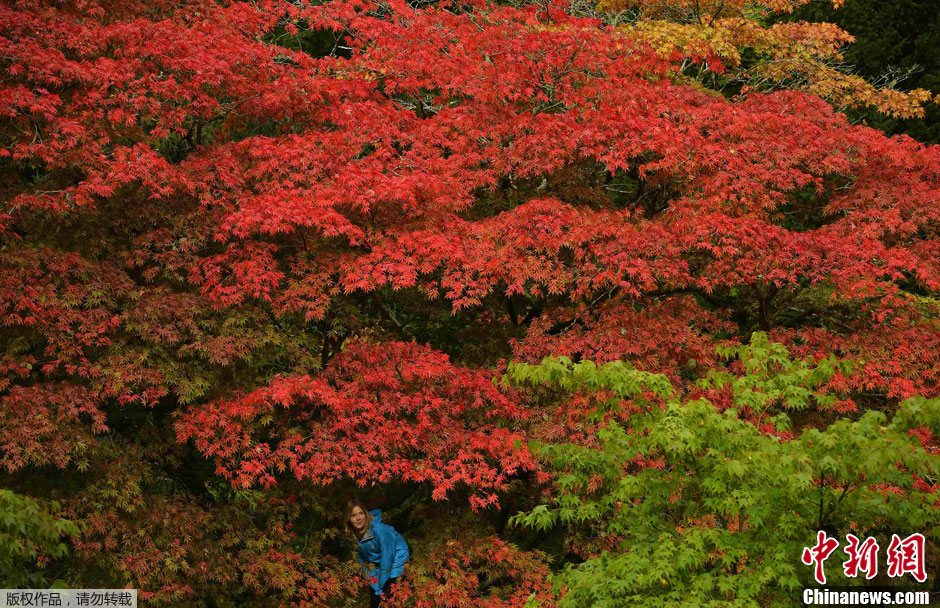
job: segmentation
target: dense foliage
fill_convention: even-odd
[[[536,447],[557,476],[555,501],[516,519],[536,529],[566,524],[583,533],[608,537],[602,552],[562,571],[555,583],[566,590],[562,606],[666,606],[690,603],[699,606],[791,606],[806,582],[805,569],[792,559],[806,546],[806,529],[878,538],[884,548],[894,530],[936,529],[940,522],[940,496],[922,480],[940,475],[940,458],[922,444],[914,429],[940,430],[940,400],[909,399],[902,403],[889,423],[881,411],[868,411],[856,420],[842,419],[824,427],[792,431],[790,417],[817,397],[816,380],[831,373],[827,365],[799,366],[757,334],[751,346],[742,348],[741,360],[759,367],[730,383],[733,406],[722,410],[700,396],[678,396],[663,375],[652,376],[617,362],[603,365],[547,360],[538,366],[513,365],[509,375],[518,382],[608,393],[596,411],[610,414],[599,427],[596,444],[540,444]],[[828,567],[830,585],[859,584],[843,575],[836,559]],[[616,413],[627,401],[632,410],[621,424]],[[714,378],[701,383],[712,388]]]
[[[844,65],[871,81],[892,84],[900,90],[924,89],[940,96],[940,12],[932,0],[897,0],[890,2],[875,0],[853,0],[837,10],[826,3],[809,3],[787,18],[820,22],[835,23],[852,35],[855,41],[844,50]],[[940,105],[927,103],[924,116],[904,120],[868,113],[861,116],[870,123],[890,133],[905,133],[921,141],[934,144],[940,143]]]
[[[854,102],[914,113],[925,100],[858,83],[848,99],[815,96],[821,81],[772,72],[784,57],[804,57],[818,77],[844,37],[828,27],[739,25],[757,37],[722,46],[722,70],[699,60],[685,10],[650,14],[654,1],[615,8],[658,17],[618,25],[552,4],[445,3],[168,0],[22,0],[0,4],[0,370],[0,541],[0,582],[139,588],[147,604],[199,606],[354,605],[364,587],[337,517],[348,493],[359,492],[408,538],[414,557],[398,603],[417,606],[583,605],[633,596],[649,605],[692,594],[704,603],[783,604],[813,575],[797,561],[819,527],[927,534],[929,562],[939,560],[936,512],[940,379],[940,149],[853,124],[837,109]],[[753,69],[760,77],[732,92],[723,68]],[[743,19],[756,7],[729,1],[727,19]],[[799,4],[774,0],[760,14]],[[684,560],[665,563],[667,548]],[[842,441],[855,449],[829,454]]]
[[[869,114],[881,122],[920,121],[937,110],[940,96],[929,78],[916,82],[901,82],[904,69],[896,66],[893,76],[889,67],[881,71],[860,70],[850,62],[866,50],[866,38],[855,45],[856,22],[862,22],[881,31],[885,23],[896,23],[912,36],[933,18],[927,5],[919,16],[910,15],[909,7],[878,9],[863,18],[836,18],[858,12],[860,6],[877,4],[896,7],[898,3],[858,0],[849,3],[801,0],[773,0],[762,4],[728,0],[704,0],[663,2],[652,0],[610,0],[597,4],[601,16],[621,25],[640,41],[647,42],[660,53],[682,60],[679,71],[687,78],[727,93],[777,90],[784,88],[808,91],[853,114]],[[903,54],[908,63],[930,54],[930,50],[911,53],[909,49],[895,47],[895,53]],[[929,34],[914,44],[930,47]],[[920,18],[925,19],[913,28],[907,28],[908,22]],[[852,26],[847,30],[835,24]]]

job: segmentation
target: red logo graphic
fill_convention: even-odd
[[[802,556],[802,562],[807,565],[815,565],[814,576],[817,583],[822,584],[826,584],[826,579],[824,571],[824,562],[839,545],[838,539],[830,538],[825,531],[818,531],[816,545],[810,548],[804,548]]]
[[[919,533],[915,533],[902,540],[897,534],[892,534],[892,539],[887,551],[887,561],[888,565],[887,574],[891,577],[900,577],[908,573],[912,574],[917,581],[923,583],[927,578],[925,567],[925,537]]]
[[[887,550],[887,575],[896,579],[910,573],[920,584],[927,581],[925,561],[925,536],[919,532],[902,539],[896,534],[892,534],[890,545]],[[846,577],[853,578],[863,573],[868,580],[875,578],[878,573],[878,555],[880,548],[878,541],[873,537],[868,537],[863,540],[850,533],[845,536],[847,542],[843,550],[848,558],[843,564],[843,572]],[[839,546],[839,541],[823,531],[818,531],[816,544],[811,547],[804,547],[801,559],[802,563],[814,566],[814,578],[819,585],[827,584],[824,568],[824,562]]]
[[[876,538],[868,537],[862,543],[854,534],[846,534],[847,544],[844,548],[844,552],[848,555],[848,559],[844,562],[843,567],[844,572],[847,577],[856,577],[861,572],[865,573],[867,579],[872,579],[877,575],[878,569],[877,559],[879,548]]]

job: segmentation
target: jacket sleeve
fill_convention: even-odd
[[[391,527],[386,525],[380,525],[374,532],[380,555],[380,561],[378,569],[377,583],[372,587],[377,595],[381,595],[383,587],[389,580],[394,561],[395,551],[395,533]]]

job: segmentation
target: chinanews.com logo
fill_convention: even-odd
[[[940,597],[931,597],[931,592],[922,588],[891,586],[840,587],[826,587],[828,582],[825,569],[825,561],[833,555],[841,544],[838,539],[830,536],[824,531],[818,531],[815,545],[803,549],[801,560],[804,565],[812,567],[815,582],[824,588],[803,588],[801,600],[804,606],[929,606],[940,601]],[[915,533],[903,538],[894,533],[885,552],[884,575],[899,582],[925,583],[927,579],[926,556],[926,541],[923,534]],[[847,579],[863,577],[867,582],[878,577],[880,545],[873,536],[863,540],[852,534],[846,534],[842,552],[847,558],[842,564],[842,572]]]

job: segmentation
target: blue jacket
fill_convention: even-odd
[[[377,595],[381,595],[382,589],[389,579],[401,576],[404,571],[404,566],[410,557],[410,551],[406,541],[392,526],[382,523],[380,510],[376,509],[370,511],[372,518],[371,524],[362,538],[358,540],[357,559],[364,567],[367,577],[377,579],[371,586]]]

